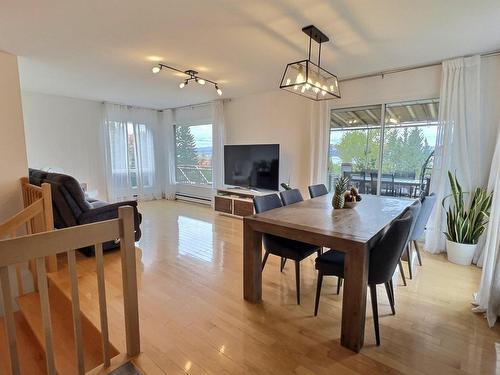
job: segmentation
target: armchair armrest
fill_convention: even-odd
[[[78,224],[86,224],[91,223],[118,218],[118,208],[124,206],[132,206],[134,209],[134,216],[136,229],[140,222],[137,207],[137,201],[126,201],[122,202],[114,203],[99,207],[91,209],[81,214],[78,219]]]

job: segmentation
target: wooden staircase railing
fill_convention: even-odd
[[[113,240],[120,239],[120,245],[125,325],[126,348],[128,357],[136,357],[140,352],[139,324],[136,267],[134,239],[134,216],[132,207],[120,207],[118,219],[18,237],[0,241],[0,278],[7,335],[9,346],[10,363],[12,374],[16,375],[20,373],[13,308],[13,301],[8,271],[9,267],[35,259],[35,263],[43,324],[47,372],[50,375],[56,374],[50,304],[48,293],[45,258],[63,253],[67,253],[71,287],[71,299],[78,374],[85,374],[82,328],[79,303],[78,278],[76,268],[75,249],[94,245],[95,249],[103,359],[103,368],[109,367],[111,362],[105,287],[102,243]],[[15,217],[21,222],[33,219],[43,204],[36,200]],[[27,199],[32,201],[31,190],[26,189]],[[12,227],[2,224],[4,229]]]

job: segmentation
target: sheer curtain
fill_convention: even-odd
[[[112,201],[117,201],[137,198],[144,200],[161,198],[161,190],[160,179],[157,173],[158,164],[155,141],[158,130],[158,111],[106,103],[105,108],[105,119],[104,124],[108,197]]]
[[[426,233],[425,249],[433,254],[445,251],[445,238],[443,232],[445,225],[445,212],[441,204],[442,199],[450,192],[447,174],[448,170],[455,172],[465,191],[470,191],[474,187],[480,185],[480,170],[479,165],[481,145],[477,134],[480,122],[480,56],[475,56],[468,58],[461,58],[445,61],[442,65],[442,74],[439,113],[438,118],[439,124],[435,152],[434,167],[432,173],[430,191],[435,193],[437,197],[437,203],[429,220]]]
[[[224,155],[225,133],[224,111],[223,100],[218,100],[213,103],[213,122],[212,131],[213,135],[212,139],[213,143],[212,165],[213,171],[213,186],[215,189],[224,187]]]
[[[328,158],[330,135],[329,112],[329,107],[325,101],[313,102],[311,108],[310,131],[311,154],[310,169],[310,183],[312,184],[327,183],[328,167]]]
[[[488,186],[488,190],[494,192],[490,217],[487,231],[485,237],[486,239],[482,254],[484,258],[481,282],[479,290],[475,297],[475,302],[478,306],[474,310],[477,312],[486,312],[486,314],[490,328],[494,325],[500,312],[500,234],[498,233],[500,226],[500,130],[497,136],[497,142],[491,168],[491,172]]]
[[[170,109],[162,111],[161,130],[161,137],[163,146],[161,149],[161,153],[163,156],[163,166],[162,170],[164,183],[164,194],[166,199],[171,200],[175,200],[176,189],[175,172],[175,143],[174,126],[175,122],[174,117],[174,110]]]

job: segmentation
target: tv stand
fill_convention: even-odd
[[[254,214],[253,197],[270,194],[277,194],[277,191],[273,191],[263,190],[259,191],[240,187],[227,187],[229,188],[218,189],[214,198],[214,210],[221,214],[240,218]]]

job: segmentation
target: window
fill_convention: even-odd
[[[414,197],[429,187],[433,151],[436,143],[437,127],[438,99],[410,102],[331,110],[331,116],[328,182],[331,191],[340,175],[350,176],[351,184],[357,186],[361,193]]]
[[[111,161],[111,166],[113,178],[120,181],[120,186],[135,189],[141,186],[141,189],[151,187],[154,182],[155,164],[154,155],[153,132],[144,124],[134,124],[130,122],[121,122],[109,121],[108,125]]]
[[[212,124],[204,125],[175,125],[175,135],[176,147],[175,154],[176,158],[175,162],[176,168],[176,182],[181,184],[212,185],[212,153],[213,149],[212,134]]]

